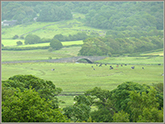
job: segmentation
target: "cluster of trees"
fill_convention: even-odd
[[[56,38],[50,39],[43,39],[41,40],[39,36],[30,34],[25,37],[25,42],[23,43],[28,44],[34,44],[46,42],[50,42],[50,47],[55,50],[58,50],[62,48],[63,46],[61,42],[57,39]]]
[[[153,27],[159,30],[163,30],[163,2],[140,2],[142,1],[134,2],[111,2],[107,1],[101,2],[79,2],[75,1],[77,2],[2,2],[2,20],[8,20],[15,19],[22,23],[28,21],[32,21],[34,17],[38,17],[37,21],[46,22],[50,22],[55,21],[72,19],[73,17],[72,13],[70,12],[76,12],[85,14],[85,19],[84,21],[87,26],[89,26],[97,28],[106,29],[121,30],[129,26],[133,27],[136,26],[142,30],[145,30],[149,28],[149,27]]]
[[[33,21],[33,18],[37,16],[37,14],[34,10],[34,9],[29,6],[23,5],[19,2],[20,3],[16,2],[2,2],[2,20],[17,20],[17,24],[20,24]]]
[[[53,22],[63,20],[69,20],[73,18],[71,13],[70,9],[63,7],[59,7],[55,5],[45,5],[41,10],[37,19],[37,21],[42,22]]]
[[[78,33],[74,35],[70,35],[69,33],[69,36],[65,36],[61,34],[58,34],[54,36],[54,38],[59,40],[60,41],[70,41],[83,40],[87,38],[88,37],[86,33],[84,32],[80,32],[82,33]]]
[[[56,88],[52,81],[46,81],[44,80],[31,75],[17,75],[12,77],[11,77],[7,80],[2,82],[2,121],[5,122],[67,122],[67,118],[62,114],[62,110],[58,106],[61,101],[60,102],[56,96],[63,90],[60,88]]]
[[[137,26],[143,30],[145,30],[149,28],[150,27],[154,27],[158,29],[158,30],[162,30],[163,28],[163,3],[161,2],[98,2],[100,3],[95,2],[97,3],[92,3],[87,6],[82,6],[82,8],[86,9],[86,24],[93,27],[97,28],[108,29],[118,30],[120,28],[125,28],[128,26]],[[95,5],[97,7],[92,7]],[[158,14],[159,12],[159,16]]]
[[[97,56],[107,55],[109,56],[129,54],[135,53],[148,51],[156,49],[163,48],[163,40],[161,36],[153,36],[143,37],[143,36],[139,38],[131,37],[127,38],[117,38],[113,39],[113,38],[106,36],[108,37],[102,38],[104,37],[92,38],[88,38],[82,41],[84,42],[80,51],[79,50],[79,55],[92,56]]]
[[[141,29],[136,26],[135,27],[127,26],[129,27],[125,28],[126,29],[122,31],[108,30],[106,33],[106,37],[110,37],[114,39],[117,38],[125,38],[132,37],[139,38],[143,36],[143,37],[154,36],[160,36],[158,37],[163,38],[163,31],[159,30],[158,30],[155,28],[150,28],[146,31],[142,31]]]
[[[66,115],[71,120],[75,122],[84,122],[82,121],[89,122],[163,122],[163,88],[159,88],[163,85],[163,83],[154,85],[154,86],[145,85],[141,85],[137,83],[129,82],[125,82],[120,85],[115,89],[111,91],[102,89],[97,87],[84,93],[85,94],[77,96],[73,99],[75,100],[75,104],[71,106],[64,108],[65,113],[63,114]],[[96,110],[92,111],[92,107],[96,107]]]
[[[74,97],[75,104],[61,109],[60,109],[58,105],[65,101],[58,100],[57,96],[61,93],[62,89],[54,86],[53,82],[44,80],[31,75],[15,75],[7,80],[2,82],[2,122],[163,122],[163,83],[156,84],[150,85],[143,84],[143,85],[137,83],[129,82],[122,83],[122,84],[117,86],[117,88],[111,91],[102,89],[98,87],[92,89],[85,92],[86,93]],[[95,110],[91,109],[95,106]]]
[[[63,20],[67,20],[72,19],[72,15],[70,9],[67,8],[63,6],[59,6],[55,4],[53,4],[49,2],[45,3],[47,2],[2,2],[2,20],[10,20],[12,19],[17,20],[18,24],[20,24],[30,22],[34,22],[34,18],[37,17],[37,21],[42,22],[53,22]]]

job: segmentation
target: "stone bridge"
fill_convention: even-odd
[[[77,62],[82,59],[86,60],[88,63],[92,63],[99,60],[106,58],[105,56],[80,56],[76,57],[71,57],[67,58],[55,59],[49,60],[49,62],[56,62],[67,63],[68,62],[73,63]]]
[[[36,62],[48,62],[57,63],[55,62],[60,63],[73,63],[77,62],[82,59],[85,59],[88,63],[92,63],[99,60],[106,58],[106,56],[77,56],[79,57],[74,57],[64,58],[58,59],[44,60],[34,60],[20,61],[9,61],[1,62],[1,64],[10,63],[21,63]]]

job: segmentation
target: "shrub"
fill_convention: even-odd
[[[19,37],[20,36],[17,35],[13,36],[12,40],[13,39],[18,39]]]
[[[40,37],[36,35],[29,34],[29,36],[28,34],[25,38],[25,44],[33,44],[41,42],[40,41]]]
[[[24,39],[24,36],[20,36],[20,39]]]
[[[24,44],[20,41],[15,42],[17,43],[17,46],[20,45]]]
[[[62,43],[58,40],[56,39],[52,39],[52,41],[50,43],[50,47],[51,47],[56,50],[58,50],[62,48],[63,47]]]

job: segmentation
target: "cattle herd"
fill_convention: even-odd
[[[100,63],[102,64],[100,64],[96,63],[96,66],[100,67],[104,65],[107,66],[108,64],[107,63],[105,64]],[[122,65],[117,64],[116,67],[120,67],[119,66],[123,67],[124,65],[127,66],[127,64],[120,64]],[[115,68],[112,66],[108,66],[110,67],[109,70],[111,70]],[[135,69],[135,66],[132,66],[131,69]],[[94,66],[91,66],[93,70],[95,70]],[[55,71],[55,69],[50,69],[53,71]],[[144,69],[144,67],[141,68]],[[157,64],[160,65],[162,64]]]
[[[99,64],[97,62],[96,66],[100,67],[104,65],[107,66],[109,64],[101,64],[103,63]],[[120,67],[119,66],[123,67],[124,65],[127,66],[127,64],[120,64],[122,65],[117,64],[116,67]],[[115,68],[112,66],[108,66],[110,67],[109,70],[111,70]],[[135,69],[135,66],[132,66],[131,69]],[[93,70],[95,70],[94,66],[91,66]],[[144,69],[144,67],[141,68]]]

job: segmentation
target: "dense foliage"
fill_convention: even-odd
[[[70,9],[62,7],[59,7],[55,5],[46,5],[45,7],[44,5],[39,13],[39,18],[38,16],[37,21],[44,22],[53,22],[57,21],[64,20],[72,19],[72,15]]]
[[[163,122],[163,83],[155,84],[152,85],[140,84],[132,82],[126,82],[121,84],[117,86],[117,88],[111,91],[102,89],[98,87],[92,89],[87,91],[83,94],[74,97],[74,105],[68,106],[62,109],[57,106],[61,103],[56,96],[60,94],[62,90],[60,88],[56,88],[53,82],[44,80],[31,75],[15,75],[7,80],[2,82],[2,121],[5,122],[71,122],[132,122]],[[93,107],[95,108],[93,111]]]
[[[58,40],[54,38],[53,38],[50,43],[50,47],[56,50],[58,50],[62,48],[63,47],[62,43]]]
[[[77,2],[2,2],[2,20],[9,20],[14,19],[19,21],[19,23],[33,21],[33,18],[38,16],[37,22],[38,21],[51,22],[55,21],[72,19],[72,12],[76,12],[85,14],[85,19],[84,21],[86,25],[91,26],[96,28],[107,29],[111,29],[120,31],[129,26],[136,28],[140,28],[142,30],[147,30],[151,27],[155,28],[159,30],[163,30],[163,2],[140,2],[142,1],[134,2],[106,2],[108,1],[102,2],[79,2],[75,1]]]
[[[17,46],[20,45],[24,44],[20,41],[15,42],[17,43]]]
[[[2,90],[3,93],[2,98],[3,99],[2,102],[2,122],[64,122],[68,121],[66,119],[59,108],[53,109],[51,105],[51,101],[46,101],[45,98],[41,98],[38,92],[37,92],[33,89],[25,89],[22,93],[18,88],[18,91],[13,93],[14,90],[8,89],[5,87],[3,87]],[[12,93],[12,96],[11,94],[9,95],[8,93]]]
[[[7,80],[2,82],[2,107],[2,121],[5,122],[63,122],[70,121],[62,114],[62,110],[58,107],[59,101],[56,96],[63,90],[60,88],[56,88],[53,82],[44,80],[31,75],[16,75],[12,77],[11,77]]]
[[[60,41],[70,41],[83,40],[87,38],[88,37],[86,33],[84,32],[80,33],[78,33],[74,35],[70,35],[69,33],[69,36],[65,36],[61,34],[58,34],[53,37],[54,38]]]
[[[23,92],[26,89],[30,89],[30,87],[34,89],[35,89],[36,92],[38,92],[41,98],[45,98],[47,100],[52,100],[52,107],[57,108],[58,108],[58,104],[59,102],[56,96],[63,90],[60,88],[56,88],[52,81],[46,81],[42,79],[40,79],[34,76],[30,75],[17,75],[12,77],[11,77],[7,80],[2,82],[5,87],[18,88]]]
[[[116,38],[114,39],[110,37],[102,38],[101,37],[95,38],[88,38],[82,41],[84,42],[80,51],[79,50],[79,55],[92,56],[96,55],[100,56],[105,55],[112,56],[117,55],[130,54],[140,52],[142,53],[143,52],[156,49],[163,48],[163,39],[159,36],[150,36],[146,37],[142,37],[138,38],[133,37],[127,38]]]
[[[141,85],[137,83],[129,82],[125,82],[117,87],[117,88],[111,91],[102,89],[97,87],[84,93],[84,95],[76,96],[74,100],[76,101],[74,105],[64,108],[65,114],[69,118],[73,121],[75,121],[75,123],[78,119],[80,122],[84,121],[88,122],[89,120],[92,122],[163,122],[163,104],[162,106],[163,101],[159,102],[159,99],[158,94],[162,96],[163,97],[163,94],[162,94],[156,90],[158,86]],[[96,106],[98,110],[90,111],[92,106]],[[83,105],[84,109],[81,109]],[[85,113],[82,116],[81,113]],[[162,98],[161,98],[162,101],[164,99]],[[161,105],[161,110],[160,107],[160,103]]]
[[[39,36],[31,34],[27,35],[25,38],[25,42],[23,43],[28,44],[34,44],[39,43],[41,39],[40,38]]]

